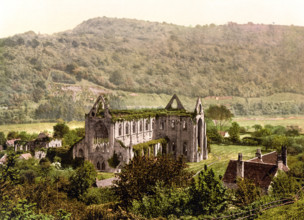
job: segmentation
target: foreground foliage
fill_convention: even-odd
[[[154,188],[158,182],[162,182],[164,186],[182,186],[186,185],[190,178],[192,174],[185,172],[186,165],[182,158],[176,160],[168,154],[163,156],[159,156],[155,158],[146,156],[137,156],[128,164],[122,169],[121,173],[117,174],[119,179],[115,183],[115,193],[121,201],[123,206],[127,208],[131,206],[133,200],[140,200],[146,195],[150,195],[155,194]]]

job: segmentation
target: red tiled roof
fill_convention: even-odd
[[[278,155],[276,151],[274,151],[269,153],[268,153],[264,155],[262,155],[262,161],[259,160],[258,157],[253,158],[247,161],[253,162],[257,162],[271,164],[276,164],[277,162]]]
[[[14,142],[18,140],[22,140],[20,139],[10,139],[12,140],[7,140],[6,144],[10,146],[14,145]]]
[[[19,157],[19,159],[23,159],[27,160],[33,157],[32,156],[30,153],[24,153],[26,154],[21,154]]]
[[[276,174],[277,170],[277,165],[275,164],[267,164],[249,161],[244,161],[244,178],[254,180],[255,184],[263,188],[268,188],[271,182],[273,176]],[[237,175],[237,160],[230,160],[227,169],[223,178],[223,181],[227,183],[236,183]]]

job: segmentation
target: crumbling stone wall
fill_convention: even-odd
[[[208,154],[207,150],[206,127],[204,119],[204,115],[200,99],[198,99],[195,108],[195,117],[174,115],[155,117],[143,118],[131,120],[112,121],[107,104],[103,98],[99,97],[89,113],[85,117],[85,138],[73,146],[73,157],[81,157],[92,162],[98,170],[102,170],[112,172],[119,170],[122,166],[130,161],[134,157],[134,153],[132,147],[137,144],[142,143],[161,138],[166,138],[169,142],[164,146],[158,143],[153,148],[153,152],[148,151],[150,154],[165,153],[174,155],[176,158],[182,155],[190,162],[198,162],[203,159],[207,159]],[[166,107],[166,109],[171,109],[175,100],[178,109],[183,110],[185,109],[176,95],[174,95]],[[120,162],[116,169],[109,166],[108,160],[113,157],[114,152],[117,154]],[[98,115],[98,108],[104,109],[102,116]]]

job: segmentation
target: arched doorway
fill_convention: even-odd
[[[83,158],[84,158],[84,154],[83,149],[79,149],[78,153],[78,157]]]
[[[203,122],[202,124],[202,119],[199,119],[198,124],[198,137],[197,135],[198,141],[198,147],[200,147],[201,148],[203,144],[201,143],[203,143],[202,140],[203,142],[202,137],[203,139],[202,134],[203,134],[202,130]]]
[[[101,170],[105,170],[105,166],[106,168],[105,163],[105,162],[102,162]]]
[[[98,162],[97,164],[97,168],[99,171],[101,167],[100,166],[100,162]]]

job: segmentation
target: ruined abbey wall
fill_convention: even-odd
[[[153,152],[148,152],[156,156],[158,153],[167,154],[171,154],[177,158],[182,155],[190,162],[198,162],[203,159],[207,159],[208,152],[207,151],[206,126],[204,119],[204,115],[200,101],[198,100],[195,111],[196,113],[195,117],[172,115],[146,118],[142,118],[134,120],[122,120],[113,122],[107,108],[103,117],[98,117],[96,103],[93,107],[89,114],[86,115],[85,124],[85,138],[73,146],[73,157],[81,157],[92,162],[98,170],[103,170],[111,172],[119,170],[122,166],[130,161],[134,157],[133,146],[140,143],[162,138],[166,138],[169,142],[165,145],[157,144],[153,147]],[[112,168],[108,163],[109,159],[113,157],[114,153],[118,156],[120,163],[116,168]]]

